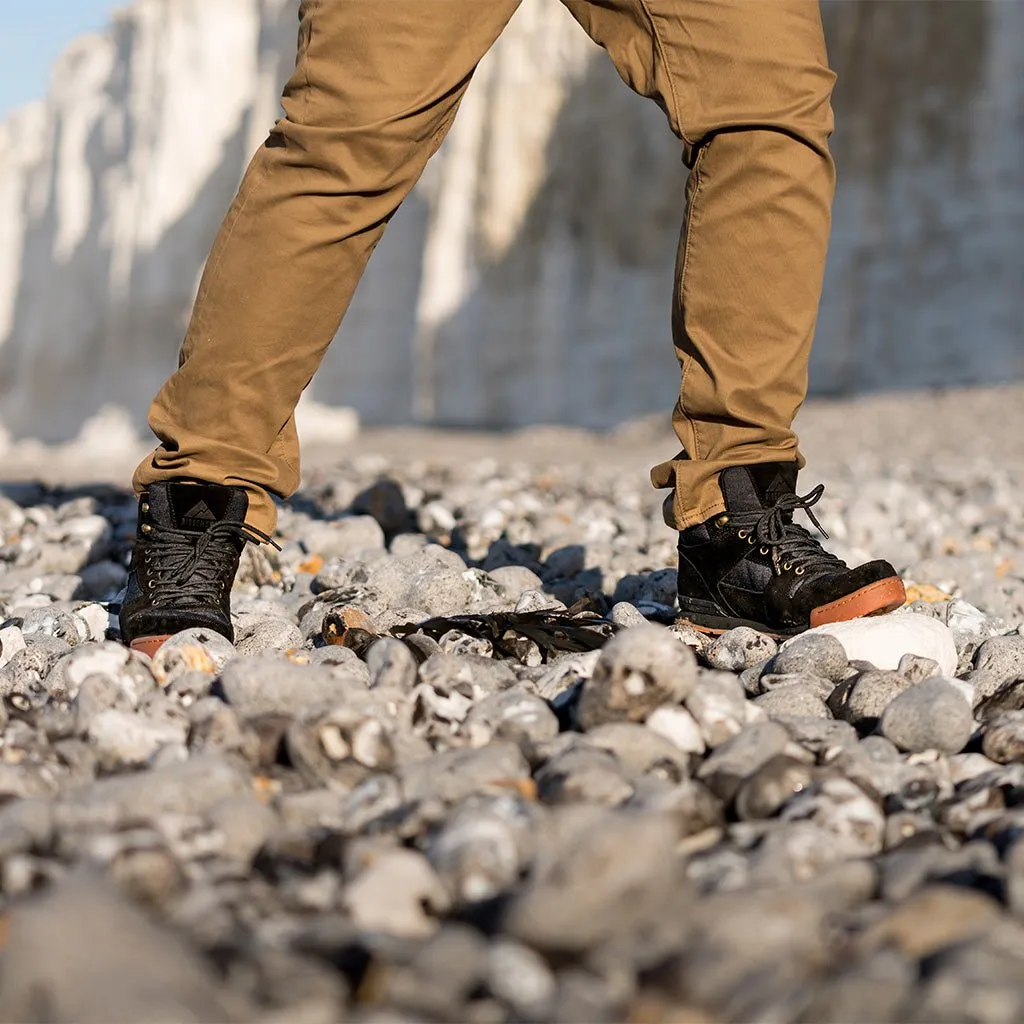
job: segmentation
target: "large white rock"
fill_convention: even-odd
[[[938,663],[941,675],[953,677],[959,660],[952,633],[947,626],[929,616],[910,613],[900,613],[827,624],[811,629],[806,633],[821,633],[833,636],[841,642],[849,660],[864,660],[881,669],[896,669],[901,658],[907,653],[932,659]]]

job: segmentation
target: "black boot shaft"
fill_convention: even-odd
[[[243,523],[248,509],[248,497],[244,489],[217,485],[171,482],[152,484],[140,502],[140,526],[143,521],[160,526],[204,533],[213,523],[221,521]]]
[[[780,462],[731,467],[719,473],[719,486],[722,492],[727,512],[734,513],[754,512],[773,507],[783,495],[793,495],[796,491],[798,470],[795,462]]]

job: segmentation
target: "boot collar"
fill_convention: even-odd
[[[753,512],[772,507],[782,495],[795,493],[798,469],[795,462],[779,462],[730,467],[719,473],[719,484],[728,512]]]

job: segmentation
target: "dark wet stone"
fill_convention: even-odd
[[[777,813],[790,798],[806,789],[813,779],[813,768],[805,763],[783,754],[779,754],[772,757],[741,785],[735,799],[736,814],[743,820],[769,818]]]

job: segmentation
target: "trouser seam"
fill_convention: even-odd
[[[684,342],[686,333],[684,284],[690,258],[693,225],[701,183],[702,160],[707,146],[700,148],[691,173],[695,175],[693,189],[686,213],[683,256],[679,270],[679,278],[680,330],[684,336],[679,340]],[[686,379],[694,357],[683,350],[679,404],[680,411],[690,426],[693,437],[693,451],[688,453],[692,459],[698,460],[702,458],[698,423],[687,410],[685,400]]]
[[[693,147],[694,143],[686,136],[682,122],[682,112],[676,88],[676,82],[667,58],[667,51],[647,0],[639,0],[641,6],[647,19],[660,61],[665,72],[671,97],[673,108],[674,127],[677,134],[687,146]]]

